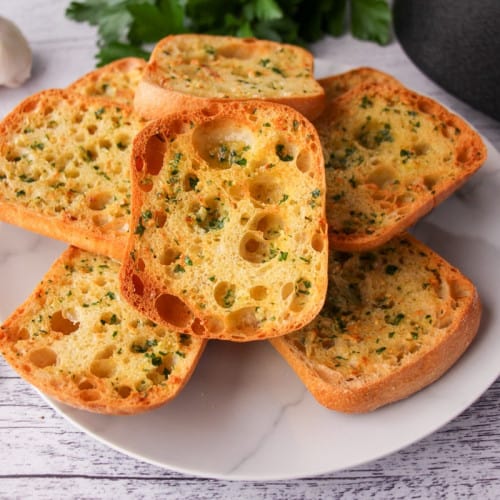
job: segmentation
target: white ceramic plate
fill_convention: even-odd
[[[477,284],[484,304],[484,314],[479,334],[468,351],[448,373],[433,385],[405,400],[365,415],[344,415],[327,410],[315,402],[292,371],[267,342],[240,344],[213,341],[209,344],[192,379],[177,399],[161,409],[142,415],[130,417],[101,416],[77,410],[49,400],[53,407],[80,429],[112,447],[141,460],[180,472],[214,478],[258,480],[276,480],[316,475],[352,467],[396,451],[432,433],[466,409],[493,383],[500,373],[500,296],[497,291],[500,280],[500,205],[498,198],[500,191],[500,154],[489,145],[489,160],[466,186],[417,225],[413,233],[466,273]],[[62,250],[64,245],[5,224],[0,224],[0,273],[3,277],[0,289],[0,317],[3,318],[22,302]]]

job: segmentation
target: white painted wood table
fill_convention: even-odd
[[[109,448],[73,426],[41,398],[38,393],[19,378],[4,361],[0,361],[0,498],[187,498],[468,498],[489,499],[500,498],[500,383],[499,379],[473,404],[439,430],[411,445],[386,457],[349,469],[313,477],[280,481],[229,481],[176,472],[152,465]],[[0,89],[0,118],[22,99],[37,91],[51,87],[63,87],[92,68],[96,37],[93,29],[64,19],[65,0],[0,0],[0,14],[15,21],[27,36],[34,52],[33,78],[20,89]],[[348,66],[371,65],[391,73],[409,87],[436,98],[466,118],[496,149],[500,149],[500,124],[452,97],[429,80],[410,62],[396,42],[384,48],[345,38],[320,42],[313,48],[317,57],[338,64],[339,71]],[[0,286],[6,289],[16,286],[16,278],[9,270],[11,263],[24,251],[26,273],[35,285],[43,272],[36,263],[40,257],[35,240],[31,249],[17,249],[8,244],[10,228],[0,224]],[[2,320],[15,306],[7,300],[1,307]],[[500,365],[500,351],[496,357]]]

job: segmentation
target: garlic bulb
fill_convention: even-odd
[[[30,77],[32,64],[32,53],[28,43],[22,33],[16,25],[7,19],[0,16],[0,84],[9,87],[18,87]]]

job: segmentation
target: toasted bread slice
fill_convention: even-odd
[[[289,363],[316,399],[327,408],[344,412],[366,412],[408,396],[432,383],[448,370],[469,346],[479,327],[481,307],[477,292],[473,284],[457,270],[423,244],[405,234],[395,238],[377,250],[360,253],[343,253],[331,249],[328,293],[324,308],[316,319],[300,331],[270,341]]]
[[[327,242],[324,208],[324,170],[320,144],[314,127],[300,114],[291,108],[273,103],[247,101],[213,105],[201,111],[180,113],[149,124],[134,140],[132,162],[132,208],[131,235],[121,274],[123,296],[143,314],[154,321],[180,329],[191,328],[194,334],[204,337],[240,341],[256,340],[284,334],[306,324],[320,311],[326,292]]]
[[[324,90],[313,78],[313,56],[308,51],[296,46],[249,38],[245,39],[223,36],[184,34],[165,37],[156,45],[137,89],[134,104],[136,111],[146,119],[155,119],[183,109],[197,110],[214,101],[223,102],[252,99],[267,100],[292,106],[310,119],[317,117],[324,107]]]
[[[133,137],[143,127],[143,122],[133,114],[131,108],[120,106],[106,99],[92,98],[61,90],[47,90],[26,99],[13,110],[0,124],[0,220],[61,240],[87,250],[120,259],[126,245],[130,208],[130,189],[129,158]]]
[[[67,87],[68,90],[82,94],[91,97],[104,97],[128,106],[132,106],[136,89],[146,65],[146,60],[139,58],[130,57],[117,60],[92,71],[86,74]]]
[[[486,147],[478,134],[464,121],[433,100],[399,86],[374,84],[356,86],[352,90],[329,102],[322,116],[315,122],[323,147],[328,190],[327,207],[329,230],[332,235],[331,243],[338,249],[348,251],[361,251],[379,246],[410,226],[458,188],[483,164],[487,155]]]
[[[391,75],[376,69],[368,67],[361,67],[342,73],[319,79],[318,81],[325,91],[326,103],[351,90],[358,85],[372,83],[385,84],[400,85],[399,81]]]
[[[134,414],[158,407],[176,396],[190,377],[204,348],[205,341],[166,329],[142,317],[120,298],[118,282],[119,263],[109,258],[92,254],[71,246],[53,265],[31,296],[11,315],[0,329],[0,350],[12,367],[29,382],[46,394],[64,403],[90,411],[112,414]]]

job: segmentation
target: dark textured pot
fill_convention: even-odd
[[[399,42],[410,59],[428,76],[446,90],[474,107],[495,118],[500,121],[500,0],[395,0],[393,5],[394,29]]]

